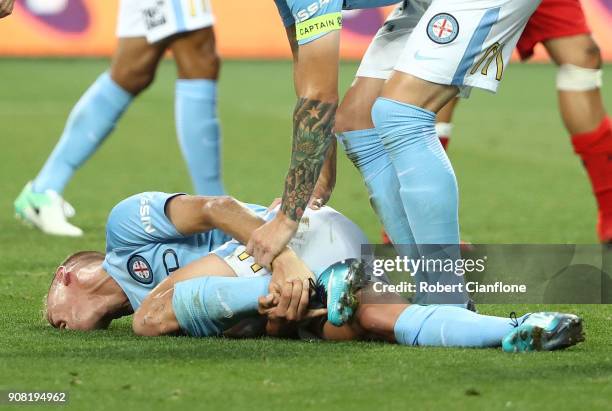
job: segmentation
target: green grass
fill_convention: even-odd
[[[191,189],[175,139],[173,112],[173,64],[163,63],[154,86],[132,106],[110,140],[77,175],[64,194],[79,210],[74,222],[86,230],[86,236],[79,240],[50,238],[20,225],[12,217],[12,201],[26,181],[34,176],[58,138],[71,106],[107,63],[99,60],[3,60],[0,64],[0,131],[2,146],[0,150],[0,297],[0,389],[25,390],[68,390],[71,409],[107,409],[273,409],[348,410],[453,409],[522,410],[611,409],[612,387],[612,306],[575,306],[555,307],[584,315],[588,341],[568,351],[530,355],[505,355],[498,350],[418,349],[375,343],[328,343],[263,340],[200,340],[184,338],[136,338],[131,333],[129,320],[116,321],[109,330],[91,333],[60,332],[45,325],[40,316],[41,301],[57,262],[76,249],[103,249],[105,216],[115,203],[133,193],[148,190],[178,191]],[[458,110],[450,153],[460,182],[462,235],[474,242],[595,243],[594,225],[596,210],[584,172],[572,151],[556,110],[553,66],[511,66],[497,97],[478,92]],[[228,190],[240,199],[266,204],[281,192],[290,149],[290,117],[294,100],[289,62],[225,62],[221,84],[220,106],[224,135],[224,172]],[[341,153],[338,184],[331,203],[361,225],[374,242],[380,230],[358,175]],[[538,307],[484,306],[481,311],[501,315]],[[349,85],[356,64],[342,65],[342,87]],[[612,85],[612,67],[606,67],[605,82]],[[608,93],[608,106],[612,108],[612,93]]]

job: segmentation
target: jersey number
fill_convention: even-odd
[[[189,0],[190,11],[190,15],[193,17],[197,16],[196,15],[196,0]],[[203,12],[207,12],[208,7],[207,0],[201,0],[202,8]]]
[[[163,254],[163,263],[166,271],[167,277],[172,273],[180,268],[178,257],[176,253],[173,249],[167,249]]]
[[[470,72],[473,76],[480,68],[480,66],[484,64],[481,71],[481,74],[486,76],[489,68],[494,59],[496,63],[496,80],[500,81],[503,75],[504,65],[503,57],[502,53],[504,45],[496,42],[487,49],[482,56],[474,65]]]
[[[250,265],[250,267],[253,272],[254,273],[255,273],[261,270],[262,268],[263,267],[256,263]],[[237,256],[240,261],[243,261],[249,258],[251,256],[246,252],[243,252]]]

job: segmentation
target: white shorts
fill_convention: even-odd
[[[358,69],[357,76],[385,79],[389,78],[393,70],[404,72],[434,83],[459,86],[461,96],[467,97],[473,86],[495,93],[518,40],[529,18],[539,4],[540,0],[405,0],[392,12],[371,43]]]
[[[116,34],[118,38],[135,37],[146,37],[149,43],[154,43],[175,34],[213,26],[214,20],[209,0],[120,0],[118,20]]]
[[[339,261],[351,258],[361,259],[361,244],[368,244],[366,236],[356,224],[332,208],[326,206],[319,210],[307,209],[300,222],[298,230],[294,238],[290,241],[289,245],[311,270],[317,276],[330,266]],[[232,240],[212,252],[225,260],[232,268],[238,277],[253,277],[271,274],[268,270],[256,264],[253,257],[246,253],[245,246],[236,241]]]

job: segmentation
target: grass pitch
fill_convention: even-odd
[[[378,343],[329,343],[269,340],[233,340],[174,338],[137,338],[131,334],[129,318],[114,323],[109,330],[86,334],[52,329],[40,318],[41,301],[57,263],[76,249],[104,249],[104,221],[111,206],[128,195],[145,190],[190,191],[190,183],[176,143],[173,115],[173,63],[164,61],[154,86],[135,102],[103,148],[76,176],[64,194],[79,210],[74,222],[86,230],[86,236],[78,240],[50,238],[20,225],[12,218],[12,202],[25,183],[35,175],[58,138],[68,112],[84,90],[108,64],[100,60],[3,60],[0,66],[0,118],[2,142],[0,153],[0,262],[0,390],[68,391],[70,409],[267,409],[356,410],[389,409],[583,410],[612,409],[612,306],[561,306],[554,309],[573,311],[585,318],[587,342],[564,352],[506,355],[499,350],[441,349],[418,349]],[[596,241],[594,226],[596,210],[584,172],[572,151],[556,110],[553,66],[511,66],[497,97],[478,92],[458,109],[450,152],[460,183],[462,236],[474,242],[587,243]],[[220,108],[224,134],[224,170],[227,189],[240,199],[266,204],[281,193],[290,150],[290,118],[294,102],[289,62],[225,62],[220,89]],[[331,204],[359,223],[374,242],[380,230],[359,175],[340,153],[338,183]],[[501,315],[543,307],[480,306],[481,312]],[[355,64],[342,65],[342,85],[349,85]],[[612,84],[612,66],[603,73],[607,84]],[[612,95],[608,86],[607,104],[612,109]]]

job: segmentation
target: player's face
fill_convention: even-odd
[[[96,277],[100,275],[100,263],[94,263],[82,266],[75,264],[67,267],[63,266],[58,267],[58,279],[51,288],[47,297],[47,319],[54,327],[62,329],[87,330],[106,328],[112,319],[106,317],[107,312],[104,299],[92,293],[92,286],[96,281]]]

